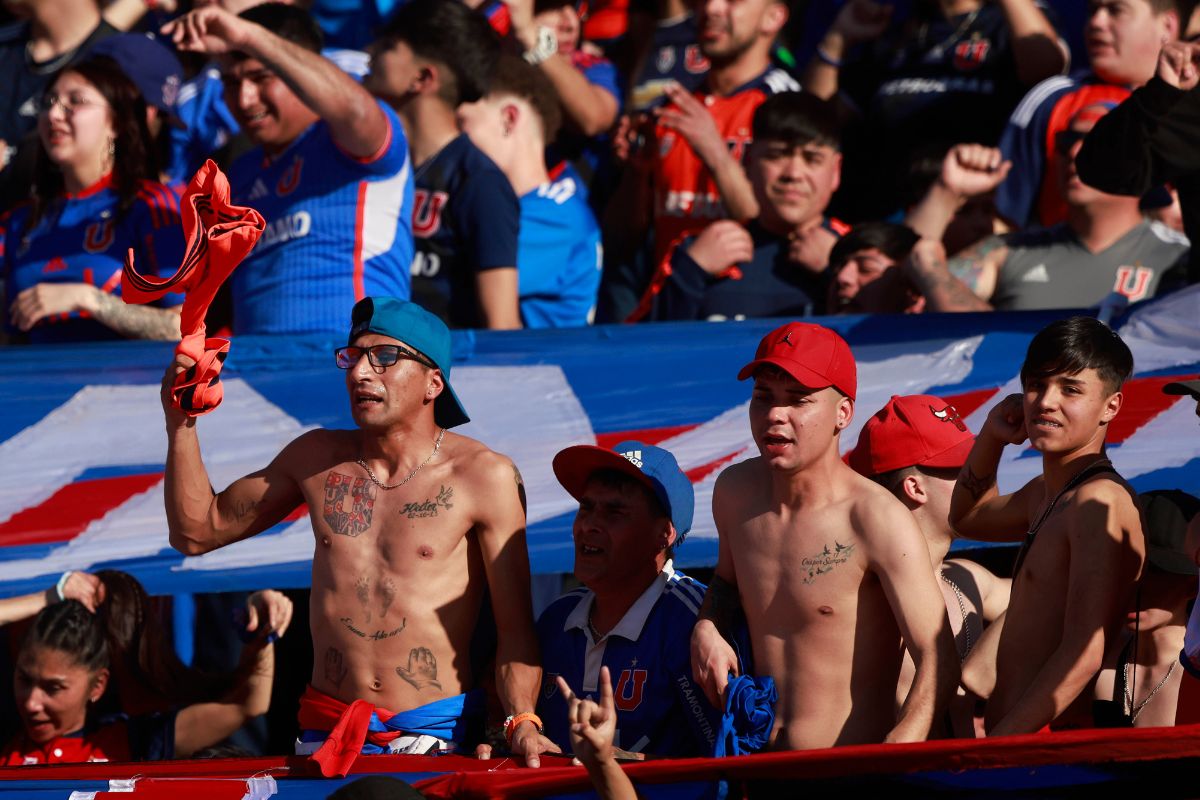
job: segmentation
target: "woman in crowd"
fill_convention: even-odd
[[[0,218],[4,284],[8,311],[6,327],[9,336],[26,334],[33,343],[125,338],[179,339],[179,295],[169,295],[160,306],[127,306],[119,299],[121,270],[127,250],[132,247],[140,272],[173,271],[181,260],[184,248],[177,195],[157,181],[158,167],[146,124],[145,104],[138,90],[111,58],[96,57],[62,71],[42,98],[38,118],[39,152],[29,199]]]
[[[249,718],[264,713],[269,705],[274,667],[273,652],[266,637],[260,637],[246,649],[255,651],[252,666],[238,686],[221,700],[190,705],[174,711],[137,717],[122,715],[101,717],[89,711],[105,692],[109,678],[109,653],[101,623],[80,602],[69,600],[46,608],[36,617],[18,655],[14,676],[14,691],[23,729],[0,753],[0,765],[20,765],[98,761],[155,760],[186,757],[225,738]]]

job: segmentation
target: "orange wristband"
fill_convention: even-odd
[[[512,716],[510,716],[506,719],[504,728],[506,741],[511,745],[514,733],[517,727],[524,722],[528,721],[533,722],[539,733],[543,732],[543,723],[539,716],[532,712],[525,712]]]

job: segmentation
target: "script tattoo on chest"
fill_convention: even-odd
[[[823,547],[822,551],[812,556],[803,558],[801,563],[806,573],[801,582],[806,585],[811,584],[820,576],[828,573],[838,566],[849,561],[855,549],[854,544],[844,545],[835,541],[832,551],[827,545]]]
[[[428,498],[423,501],[406,503],[401,509],[399,513],[410,519],[438,516],[439,507],[448,510],[453,508],[453,504],[449,501],[453,498],[453,488],[443,485],[433,499]]]
[[[370,528],[377,491],[365,478],[356,478],[331,470],[326,482],[323,510],[323,518],[334,533],[352,537],[356,537]]]

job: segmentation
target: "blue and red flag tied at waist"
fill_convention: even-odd
[[[211,159],[194,174],[182,198],[182,222],[188,243],[183,262],[171,277],[143,276],[134,269],[132,248],[127,254],[122,276],[122,296],[125,302],[140,304],[156,300],[168,293],[183,291],[186,296],[182,309],[180,327],[183,336],[175,352],[194,361],[193,366],[177,375],[172,391],[173,404],[189,416],[198,416],[214,410],[224,397],[219,375],[231,344],[224,338],[206,338],[205,316],[220,286],[255,245],[265,228],[264,218],[255,209],[231,205],[228,179]]]

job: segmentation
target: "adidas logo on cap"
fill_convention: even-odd
[[[641,449],[620,453],[620,455],[628,460],[635,466],[641,469],[643,468],[642,453]]]

